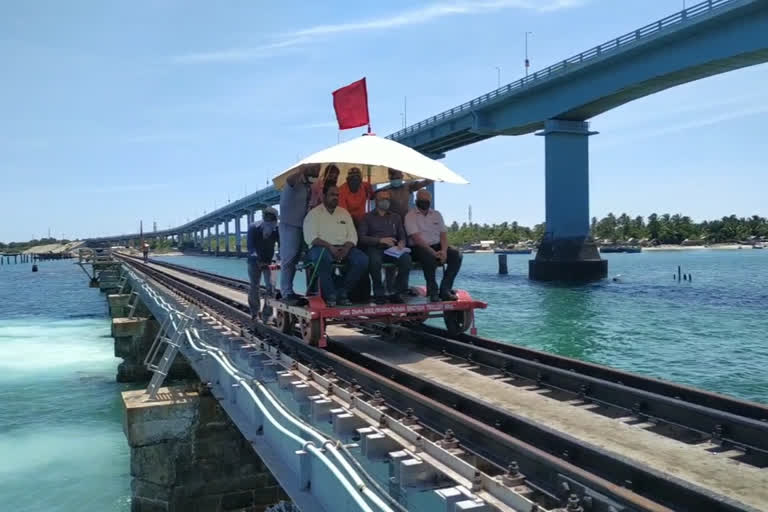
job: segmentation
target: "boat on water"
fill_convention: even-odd
[[[498,248],[493,251],[496,254],[532,254],[532,249],[528,248]]]
[[[642,247],[638,246],[599,246],[599,252],[604,254],[613,253],[638,253],[642,252]]]
[[[763,243],[756,243],[752,245],[753,250],[754,249],[764,249],[764,247],[765,247]]]

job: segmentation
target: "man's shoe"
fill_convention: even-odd
[[[329,297],[331,298],[326,298],[325,301],[327,307],[334,307],[337,305],[337,301],[335,297]]]
[[[441,302],[441,300],[438,294],[434,293],[429,295],[429,301],[434,303],[437,302]]]
[[[351,306],[352,304],[348,297],[344,296],[343,296],[338,299],[338,305],[341,306]]]
[[[406,303],[400,294],[394,294],[389,297],[389,302],[393,304],[401,304]]]
[[[374,297],[374,300],[375,304],[379,305],[383,305],[387,303],[387,299],[386,298],[382,296],[377,296],[379,297]]]
[[[440,298],[444,301],[457,301],[458,299],[457,295],[449,291],[440,294]]]
[[[302,299],[302,297],[294,293],[287,295],[284,300],[285,303],[290,306],[295,306],[299,304]]]

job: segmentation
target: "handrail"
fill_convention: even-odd
[[[435,115],[387,136],[387,138],[396,140],[442,120],[446,119],[500,96],[514,92],[538,82],[549,79],[554,75],[560,74],[573,65],[580,65],[585,62],[604,56],[637,41],[648,37],[675,25],[682,24],[726,5],[741,0],[707,0],[652,23],[561,61],[548,67],[471,100],[458,106]]]

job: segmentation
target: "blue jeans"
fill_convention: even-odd
[[[281,223],[278,225],[280,241],[279,246],[281,268],[280,273],[280,286],[281,296],[284,298],[294,293],[293,286],[294,279],[296,272],[296,267],[299,260],[302,241],[303,241],[303,232],[301,227],[293,226]]]
[[[368,268],[368,255],[356,248],[351,248],[345,259],[341,263],[345,264],[342,289],[338,290],[334,282],[332,265],[334,262],[331,255],[327,249],[315,246],[311,248],[308,254],[308,260],[315,265],[315,278],[319,283],[323,298],[327,300],[335,300],[341,296],[346,297],[355,287]]]
[[[253,318],[261,311],[261,277],[264,276],[265,286],[267,296],[272,295],[271,272],[267,263],[252,262],[248,261],[248,272],[250,283],[250,289],[248,297],[250,311]]]

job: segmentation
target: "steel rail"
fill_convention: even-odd
[[[661,511],[670,509],[654,500],[661,493],[673,501],[675,510],[738,511],[743,509],[701,489],[688,487],[661,475],[593,451],[564,435],[533,426],[548,435],[531,438],[539,447],[519,438],[520,431],[515,419],[505,411],[492,411],[492,420],[481,421],[484,404],[475,410],[476,402],[445,388],[431,394],[434,385],[390,367],[367,368],[333,352],[339,344],[330,340],[331,352],[308,346],[301,341],[262,324],[255,324],[256,329],[303,359],[332,370],[344,380],[361,383],[365,388],[378,390],[387,403],[401,412],[411,409],[427,427],[436,432],[453,431],[467,449],[502,468],[514,459],[533,486],[553,496],[561,495],[562,475],[633,510]],[[207,305],[245,326],[250,325],[250,316],[243,308],[234,306],[209,291],[168,276],[147,266],[145,271],[159,281],[186,292]],[[610,464],[610,470],[596,468],[602,476],[582,467],[590,456]],[[560,453],[552,454],[551,448],[543,449],[552,441]],[[633,490],[626,489],[627,480],[632,480]],[[562,460],[566,450],[571,459]],[[376,367],[369,359],[365,364]],[[516,434],[511,435],[499,428]]]
[[[744,451],[743,462],[758,466],[768,466],[768,406],[595,364],[515,345],[466,334],[450,335],[445,330],[423,324],[415,329],[398,327],[397,331],[421,345],[507,373],[529,379],[541,386],[568,392],[596,403],[625,410],[639,418],[676,426],[706,439]],[[245,281],[166,262],[152,261],[157,264],[246,292],[251,286]]]

